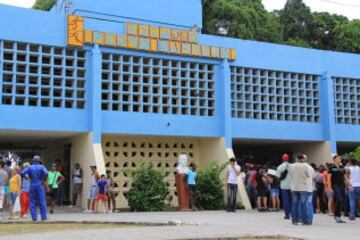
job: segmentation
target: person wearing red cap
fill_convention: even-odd
[[[292,207],[291,190],[291,177],[289,173],[289,164],[290,166],[289,159],[290,159],[289,155],[285,153],[285,154],[282,155],[282,159],[283,163],[277,167],[277,176],[279,177],[280,181],[280,185],[282,202],[285,214],[284,219],[290,219]]]

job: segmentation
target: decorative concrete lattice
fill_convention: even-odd
[[[0,41],[0,50],[2,47],[2,53],[0,57],[2,60],[2,78],[3,80],[1,94],[1,103],[5,105],[48,107],[80,109],[84,109],[85,105],[86,83],[85,79],[86,71],[86,60],[85,51],[41,45],[7,41]]]
[[[334,77],[333,80],[334,85],[334,89],[335,109],[336,123],[343,124],[347,124],[360,125],[360,79]]]
[[[190,62],[155,58],[103,53],[102,70],[102,109],[115,111],[170,114],[204,116],[215,116],[215,86],[214,65],[200,62]]]
[[[320,76],[307,74],[285,72],[269,70],[258,69],[238,67],[231,67],[231,95],[232,117],[236,118],[270,120],[307,122],[320,122],[320,117],[319,81]]]
[[[107,169],[112,171],[115,184],[117,207],[124,208],[128,207],[128,204],[125,195],[131,187],[131,179],[126,172],[128,170],[135,170],[139,167],[142,160],[150,160],[156,168],[165,170],[166,176],[166,180],[168,184],[172,206],[177,206],[176,188],[175,179],[176,165],[178,156],[182,153],[186,153],[189,158],[189,162],[198,162],[199,157],[198,148],[195,142],[188,140],[184,140],[162,139],[158,138],[154,139],[150,138],[124,138],[108,137],[103,140],[103,150]]]

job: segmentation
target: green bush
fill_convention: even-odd
[[[225,204],[224,201],[224,185],[221,176],[222,171],[226,168],[226,164],[222,165],[212,162],[203,170],[198,172],[198,175],[196,181],[197,193],[196,197],[197,199],[196,201],[199,208],[205,210],[217,210],[224,209]]]
[[[131,211],[162,211],[165,209],[166,205],[165,201],[169,193],[167,185],[165,181],[165,174],[159,170],[155,170],[152,165],[149,161],[142,161],[139,170],[129,172],[130,175],[133,181],[133,185],[129,191],[126,195]]]

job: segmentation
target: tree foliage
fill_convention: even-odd
[[[36,0],[36,1],[33,6],[34,9],[45,10],[45,11],[49,11],[56,2],[56,0]]]
[[[346,17],[325,12],[311,12],[310,8],[301,0],[288,0],[283,9],[271,13],[265,10],[260,0],[203,0],[203,32],[210,34],[217,34],[218,26],[227,22],[229,31],[228,36],[238,38],[277,43],[310,48],[360,53],[360,20],[349,21]]]
[[[355,20],[349,21],[346,17],[325,12],[311,12],[310,8],[301,0],[288,0],[283,9],[278,11],[268,12],[264,7],[261,0],[202,0],[203,8],[203,33],[212,34],[218,34],[219,27],[223,27],[227,28],[229,37],[268,42],[304,47],[328,50],[342,51],[347,52],[360,53],[360,20]],[[44,10],[49,10],[55,4],[56,0],[37,0],[32,8]]]
[[[139,169],[135,171],[126,173],[131,175],[133,182],[131,189],[127,192],[126,196],[129,205],[132,211],[161,211],[165,209],[166,205],[166,200],[169,193],[166,181],[165,180],[165,174],[153,168],[152,164],[148,161],[142,161]]]
[[[214,162],[207,166],[204,170],[198,172],[198,175],[196,181],[197,197],[197,204],[200,209],[209,210],[217,210],[224,209],[224,187],[223,182],[221,179],[221,174],[224,169],[226,165],[219,165]]]

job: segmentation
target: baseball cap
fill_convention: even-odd
[[[289,155],[285,153],[285,154],[282,155],[282,160],[284,161],[288,161],[289,159]]]

